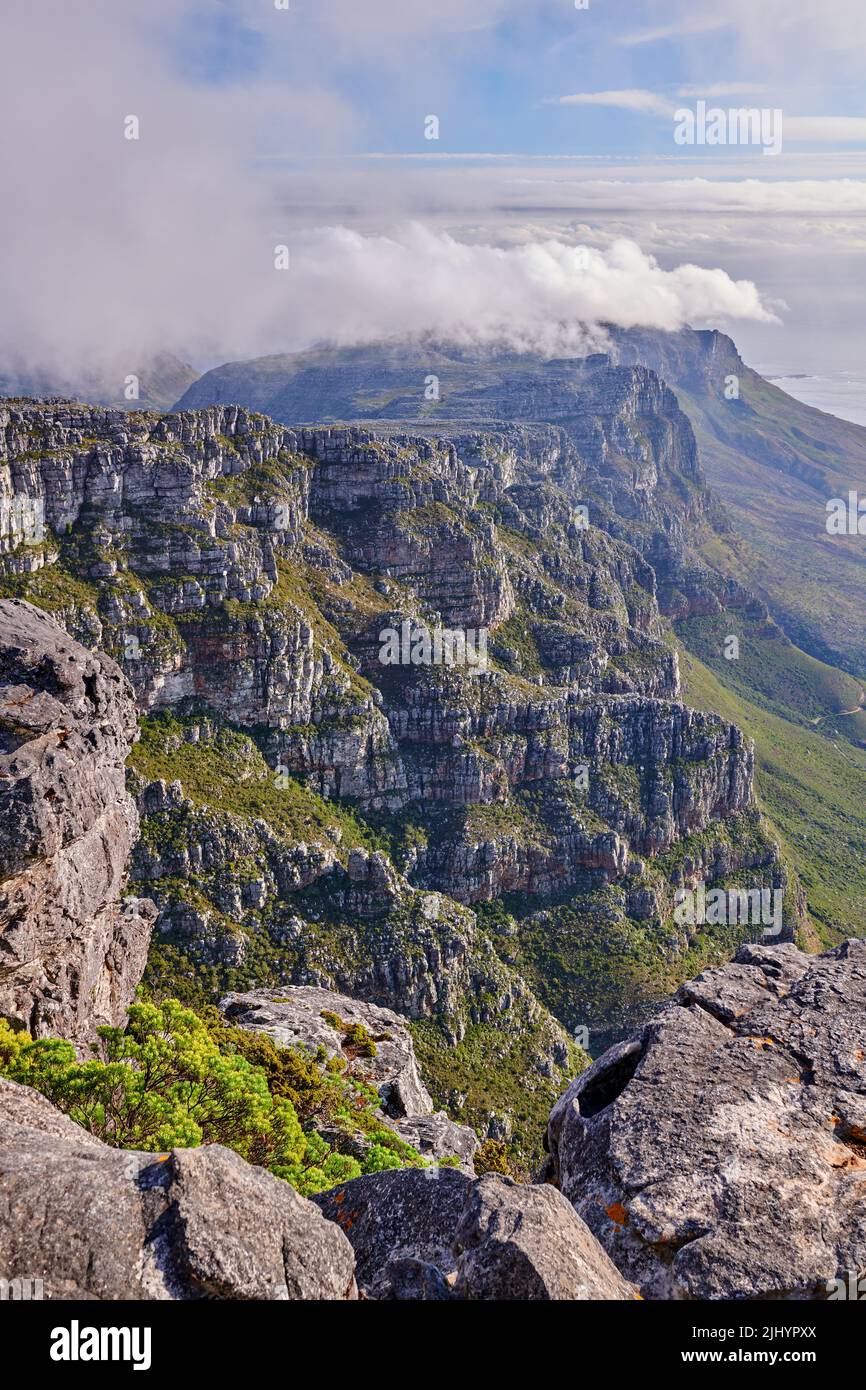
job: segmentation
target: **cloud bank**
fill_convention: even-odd
[[[556,239],[538,240],[505,249],[487,244],[469,244],[416,223],[390,235],[366,235],[343,227],[326,229],[300,241],[292,273],[297,277],[291,293],[298,319],[294,329],[309,341],[311,325],[320,339],[345,345],[427,333],[461,342],[504,343],[519,350],[568,351],[584,343],[586,326],[607,322],[624,327],[640,326],[674,330],[690,322],[748,319],[772,323],[773,316],[750,281],[733,281],[724,271],[685,264],[667,271],[629,239],[620,239],[604,250],[572,245]]]

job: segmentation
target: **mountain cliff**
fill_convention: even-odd
[[[363,996],[411,1016],[430,1087],[456,1118],[515,1130],[518,1149],[534,1115],[553,1099],[577,1054],[566,1029],[606,1036],[649,1007],[703,960],[721,959],[758,926],[676,924],[672,913],[675,888],[698,881],[785,891],[785,873],[753,801],[751,746],[734,725],[681,703],[677,661],[664,633],[655,571],[642,552],[666,534],[674,552],[683,510],[706,506],[689,423],[651,372],[588,367],[583,442],[557,425],[416,434],[338,428],[293,429],[228,406],[161,417],[60,403],[6,402],[0,420],[5,487],[43,502],[46,533],[39,544],[6,544],[4,590],[51,609],[77,638],[114,656],[133,685],[144,720],[129,772],[143,821],[132,874],[160,909],[150,978],[200,996],[288,979]],[[486,665],[383,664],[381,634],[472,629],[490,634]],[[697,576],[692,591],[712,608],[719,602]],[[798,910],[790,894],[783,931],[793,932]]]
[[[607,357],[553,361],[526,354],[460,349],[450,345],[418,343],[316,351],[227,364],[204,374],[187,389],[176,408],[233,403],[259,409],[290,425],[309,420],[398,420],[440,425],[453,420],[557,422],[582,445],[588,431],[599,434],[590,401],[602,383],[608,397],[642,370],[660,379],[693,426],[704,476],[727,511],[727,521],[716,508],[709,529],[695,527],[694,470],[687,466],[665,499],[679,513],[684,493],[693,495],[686,537],[702,563],[765,603],[793,641],[811,655],[861,677],[864,673],[864,552],[860,536],[828,536],[826,503],[851,491],[866,495],[866,429],[798,402],[745,364],[730,337],[716,331],[623,330],[610,326]],[[658,569],[663,552],[649,556]],[[598,384],[587,396],[587,377]]]
[[[21,601],[0,600],[0,1016],[37,1037],[60,1035],[80,1044],[95,1038],[98,1025],[121,1025],[144,968],[155,913],[152,903],[129,896],[121,906],[129,855],[138,833],[138,814],[124,783],[124,763],[137,728],[132,691],[113,661],[76,643],[44,613]]]

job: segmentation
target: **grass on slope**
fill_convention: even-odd
[[[676,393],[696,432],[702,464],[714,491],[723,500],[746,544],[731,540],[737,563],[721,566],[766,602],[792,639],[814,654],[858,673],[864,672],[864,593],[866,589],[866,550],[862,536],[830,536],[826,529],[826,502],[833,497],[846,497],[848,489],[866,492],[866,429],[799,403],[745,367],[741,371],[741,400],[726,402],[722,392],[693,394],[678,383]],[[702,548],[710,564],[718,562],[715,538]]]
[[[721,680],[743,698],[787,719],[812,725],[821,725],[823,732],[838,733],[856,743],[861,740],[857,715],[866,703],[866,691],[856,678],[807,654],[792,644],[778,626],[771,621],[745,619],[736,613],[727,612],[711,617],[701,617],[676,624],[676,631],[684,645],[714,671]],[[739,659],[729,660],[723,655],[726,641],[733,634],[739,641]]]
[[[716,712],[736,723],[754,739],[756,752],[756,785],[759,802],[779,836],[785,858],[796,871],[807,894],[810,917],[823,944],[831,945],[852,934],[866,934],[866,751],[798,721],[798,716],[785,717],[744,694],[742,672],[714,671],[680,645],[684,698],[691,706]],[[721,659],[722,668],[738,667]]]

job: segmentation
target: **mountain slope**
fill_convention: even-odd
[[[738,580],[764,600],[793,641],[813,655],[862,677],[866,671],[866,540],[864,536],[828,535],[826,503],[833,498],[847,499],[849,489],[866,498],[866,428],[837,418],[798,402],[743,363],[731,339],[720,333],[685,330],[678,334],[615,334],[617,360],[638,361],[655,368],[674,389],[696,432],[702,465],[715,492],[720,496],[746,546],[728,537],[731,549],[722,561],[736,570]],[[711,540],[703,553],[715,564],[722,556]],[[736,378],[739,397],[726,399],[726,383]]]

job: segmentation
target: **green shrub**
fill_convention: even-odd
[[[95,1058],[79,1060],[71,1043],[57,1039],[34,1039],[0,1019],[0,1075],[38,1090],[85,1129],[110,1145],[152,1152],[218,1142],[286,1180],[307,1196],[364,1173],[406,1166],[426,1167],[419,1153],[380,1123],[377,1092],[348,1074],[344,1064],[294,1048],[279,1049],[269,1037],[226,1024],[213,1006],[198,1013],[175,1000],[132,1005],[127,1029],[102,1028]],[[317,1130],[325,1124],[339,1136],[331,1146]],[[341,1150],[340,1135],[362,1158]]]
[[[487,1139],[481,1143],[475,1153],[473,1162],[476,1174],[479,1177],[486,1173],[495,1173],[512,1176],[508,1156],[508,1146],[506,1142],[492,1139]]]

